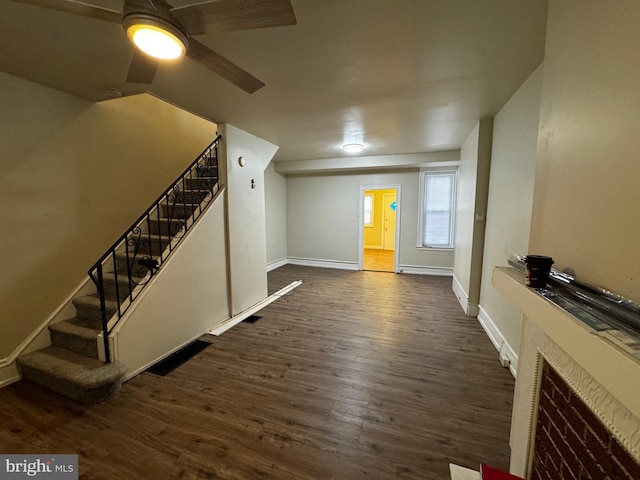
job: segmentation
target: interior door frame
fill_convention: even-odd
[[[364,192],[368,190],[388,190],[395,189],[396,193],[396,225],[394,251],[394,262],[393,273],[399,273],[400,234],[401,218],[401,184],[381,184],[377,185],[360,185],[359,192],[359,210],[358,221],[359,225],[358,244],[358,270],[363,270],[364,236],[364,226],[363,222],[364,214]]]

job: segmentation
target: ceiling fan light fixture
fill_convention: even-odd
[[[155,58],[167,60],[177,58],[185,54],[188,46],[188,36],[176,26],[159,18],[144,14],[126,16],[123,23],[128,36],[135,46],[147,54]]]
[[[361,152],[364,148],[364,145],[355,143],[350,143],[352,144],[347,144],[343,145],[343,149],[345,152],[352,153],[357,153]]]

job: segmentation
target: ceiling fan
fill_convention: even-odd
[[[161,59],[174,58],[184,54],[250,94],[266,85],[244,70],[196,40],[191,36],[216,31],[229,31],[295,25],[296,19],[290,0],[216,0],[174,8],[164,0],[124,0],[122,13],[72,0],[13,0],[18,2],[92,18],[122,24],[135,46],[126,81],[132,83],[151,84]],[[157,52],[158,42],[173,50],[168,53],[164,50]]]

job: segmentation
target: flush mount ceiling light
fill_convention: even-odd
[[[360,152],[364,149],[364,145],[355,143],[351,143],[353,144],[347,144],[343,145],[343,149],[345,152],[352,153],[356,153]]]
[[[128,36],[135,46],[147,54],[155,58],[168,60],[177,58],[185,54],[188,47],[188,36],[178,25],[159,17],[143,13],[133,13],[124,17],[123,24]]]

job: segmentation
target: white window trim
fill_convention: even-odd
[[[371,221],[370,223],[366,223],[365,221],[364,225],[366,227],[374,227],[375,209],[375,204],[374,199],[375,201],[375,196],[372,194],[365,193],[364,197],[366,198],[367,197],[371,198],[371,215],[370,217]],[[364,204],[366,208],[366,200]]]
[[[424,215],[424,199],[426,184],[425,178],[427,173],[455,173],[455,178],[453,195],[454,201],[454,206],[452,222],[452,241],[455,241],[455,220],[457,196],[458,169],[449,167],[447,168],[424,168],[420,169],[419,188],[419,197],[417,229],[417,236],[416,249],[423,251],[453,251],[455,246],[431,246],[422,244],[423,221]]]

